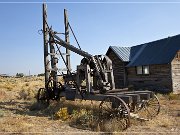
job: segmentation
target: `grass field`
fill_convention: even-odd
[[[58,102],[54,101],[49,104],[51,105],[46,108],[37,104],[35,99],[37,92],[39,88],[44,87],[44,77],[25,77],[23,78],[0,78],[0,134],[7,133],[35,133],[42,134],[46,133],[53,134],[58,134],[63,132],[67,134],[76,133],[99,133],[99,128],[97,124],[98,114],[98,108],[99,102],[91,101],[83,101],[79,100],[73,101],[67,101],[63,98]],[[180,134],[180,95],[168,94],[170,95],[164,95],[158,94],[160,101],[161,107],[161,111],[159,115],[155,118],[149,121],[144,121],[131,118],[131,126],[126,130],[117,134],[173,134]],[[104,129],[104,131],[110,131],[105,129]],[[111,123],[115,125],[117,123]]]

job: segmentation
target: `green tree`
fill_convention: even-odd
[[[24,77],[24,74],[22,73],[18,73],[17,72],[16,77]]]

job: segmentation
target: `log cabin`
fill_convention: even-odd
[[[175,35],[177,36],[174,36],[143,44],[130,47],[110,46],[108,50],[107,51],[106,55],[112,60],[115,84],[116,88],[123,88],[127,87],[132,86],[137,90],[142,89],[146,89],[159,92],[167,93],[171,92],[176,93],[180,93],[180,35]]]

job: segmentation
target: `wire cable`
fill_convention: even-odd
[[[75,35],[71,26],[69,22],[68,23],[68,24],[73,35],[79,48],[81,50],[80,44],[79,43]]]

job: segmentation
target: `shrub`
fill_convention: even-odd
[[[41,73],[37,75],[38,77],[43,76],[45,76],[45,73]]]
[[[170,93],[168,96],[170,100],[180,100],[180,94],[176,94]]]
[[[4,115],[4,114],[3,110],[0,110],[0,117],[3,117]]]
[[[30,86],[29,88],[21,90],[19,93],[19,97],[20,99],[29,100],[35,98],[36,95],[35,92],[30,89]]]
[[[67,109],[67,107],[63,107],[65,108],[60,108],[59,111],[56,112],[54,116],[55,116],[55,119],[58,119],[67,120],[69,117]]]
[[[16,77],[24,77],[24,74],[22,73],[18,73],[17,72]]]
[[[38,103],[40,102],[36,102],[32,104],[29,109],[31,111],[37,111],[42,110],[48,107],[48,104]]]

